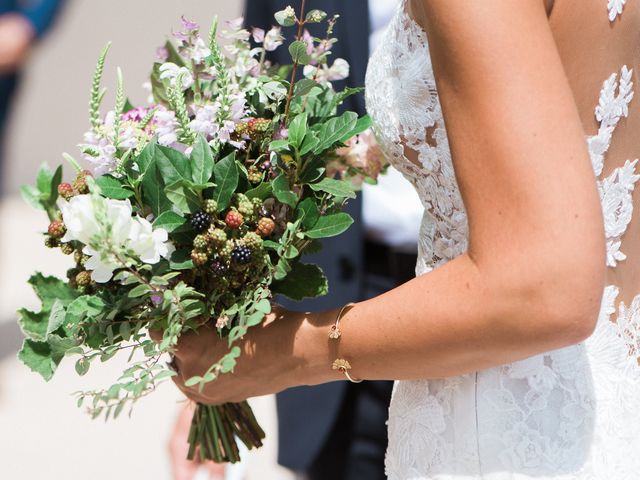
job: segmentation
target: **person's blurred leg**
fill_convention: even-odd
[[[5,160],[4,162],[6,144],[5,140],[6,126],[10,109],[17,84],[17,77],[12,75],[13,76],[0,76],[0,195],[2,194],[5,182],[4,177],[4,173],[6,170]]]

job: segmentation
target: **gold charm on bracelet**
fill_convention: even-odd
[[[340,324],[341,318],[345,311],[355,305],[354,303],[348,303],[342,307],[336,317],[335,324],[331,326],[328,336],[331,339],[337,340],[341,337],[342,333],[340,329]]]
[[[345,375],[350,382],[355,383],[361,383],[363,379],[356,379],[351,376],[348,371],[352,369],[350,364],[347,360],[342,358],[339,358],[334,361],[332,365],[332,369],[339,371]]]

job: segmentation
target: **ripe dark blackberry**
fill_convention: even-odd
[[[246,265],[251,261],[252,253],[251,249],[248,247],[243,245],[239,245],[233,250],[231,254],[231,258],[233,262],[242,265]]]
[[[216,260],[211,263],[211,269],[214,275],[217,276],[223,276],[227,273],[229,269],[227,264],[219,260]]]
[[[203,233],[209,229],[211,223],[211,219],[210,215],[202,211],[200,211],[192,215],[191,219],[191,223],[192,227],[196,233]]]

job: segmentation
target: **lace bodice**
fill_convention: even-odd
[[[618,300],[620,288],[612,284],[605,289],[601,313],[594,336],[582,344],[469,375],[434,381],[397,382],[390,410],[387,472],[390,479],[522,479],[527,478],[636,480],[640,474],[640,294],[628,305]],[[404,0],[369,65],[366,84],[367,107],[381,148],[394,167],[401,171],[417,190],[425,208],[419,246],[418,275],[424,274],[463,253],[467,247],[468,228],[466,213],[456,181],[448,141],[429,54],[428,39],[422,28],[406,13]],[[626,260],[623,238],[633,215],[632,194],[640,176],[636,173],[637,160],[626,161],[603,176],[611,142],[620,121],[628,115],[633,96],[633,71],[621,64],[618,71],[604,80],[595,112],[599,131],[586,138],[602,201],[607,243],[607,265],[613,269]],[[627,0],[609,0],[602,14],[608,13],[613,29]]]

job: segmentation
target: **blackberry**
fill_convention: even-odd
[[[261,182],[263,178],[263,175],[257,167],[253,166],[251,166],[248,170],[248,178],[249,182],[253,184],[257,184]]]
[[[249,134],[254,135],[259,135],[268,132],[271,127],[271,121],[267,119],[263,118],[251,118],[248,122],[248,128]]]
[[[263,204],[262,200],[259,198],[254,198],[251,200],[254,208],[254,211],[260,211],[261,207],[262,209]]]
[[[63,254],[67,255],[71,255],[74,253],[75,249],[72,244],[68,243],[65,243],[60,246],[60,247]]]
[[[219,251],[219,256],[224,259],[230,259],[232,253],[235,248],[235,244],[232,240],[228,240],[223,248]]]
[[[76,177],[73,183],[73,188],[80,194],[85,194],[89,193],[89,188],[87,182],[87,178],[92,176],[91,172],[87,171],[88,170],[84,170],[79,172]]]
[[[218,205],[216,201],[212,199],[211,199],[204,201],[204,209],[203,207],[204,212],[205,212],[210,215],[214,215],[216,213],[218,209]]]
[[[58,187],[58,193],[63,199],[68,200],[76,194],[72,185],[68,183],[61,183]]]
[[[245,245],[239,245],[231,252],[231,258],[233,262],[242,265],[246,265],[251,261],[252,253],[251,249]]]
[[[229,268],[227,264],[219,260],[216,260],[211,263],[211,269],[214,275],[217,276],[223,276],[228,272]]]
[[[60,244],[58,240],[57,239],[50,236],[46,236],[45,241],[45,246],[48,248],[57,248]]]
[[[223,247],[227,240],[227,235],[225,231],[221,229],[211,227],[208,232],[209,240],[214,247]]]
[[[63,222],[57,220],[52,222],[51,222],[48,228],[48,233],[51,237],[55,239],[59,239],[63,237],[66,232],[66,228]]]
[[[225,222],[227,226],[231,229],[239,229],[242,224],[244,223],[244,219],[242,215],[238,211],[230,210],[227,214],[225,218]]]
[[[250,250],[255,251],[260,249],[263,245],[263,241],[261,237],[256,233],[252,232],[248,232],[243,238],[243,242]]]
[[[209,229],[211,222],[210,215],[202,211],[200,211],[192,215],[191,220],[191,225],[195,232],[200,234],[203,233]]]
[[[257,228],[257,233],[263,237],[267,237],[271,235],[275,229],[275,221],[270,218],[264,217],[259,220]]]
[[[195,238],[193,242],[193,245],[195,249],[201,252],[207,250],[209,245],[208,237],[204,235],[200,234],[195,237]]]
[[[76,252],[74,254],[74,259],[76,263],[76,264],[84,266],[82,265],[84,265],[86,261],[86,257],[82,252],[81,250],[76,250]]]
[[[205,253],[194,250],[191,254],[191,258],[195,266],[201,266],[205,265],[208,261],[208,255]]]
[[[85,287],[90,285],[91,283],[91,276],[90,272],[86,271],[81,271],[81,272],[77,274],[75,280],[78,286]]]

